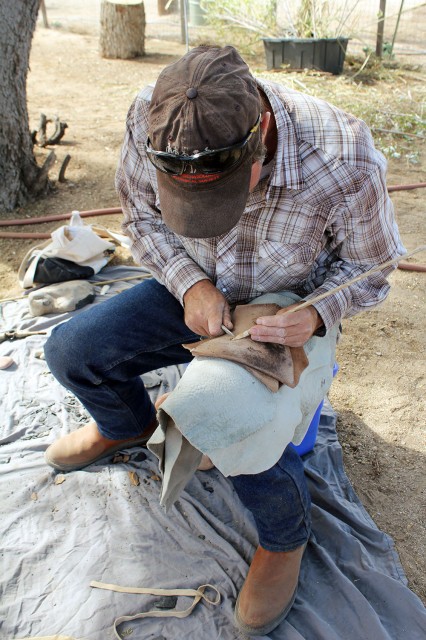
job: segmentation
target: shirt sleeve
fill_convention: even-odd
[[[394,217],[393,205],[387,191],[385,175],[385,165],[384,160],[375,171],[367,173],[363,178],[360,189],[354,194],[346,198],[343,204],[337,206],[333,214],[334,219],[330,231],[335,235],[334,240],[336,244],[335,259],[329,267],[326,279],[320,287],[305,297],[310,299],[341,285],[349,280],[405,253]],[[327,330],[343,318],[352,316],[360,312],[374,307],[385,300],[390,289],[387,277],[394,269],[394,264],[314,304]]]
[[[116,187],[124,214],[122,228],[132,240],[132,255],[137,263],[147,268],[158,281],[162,284],[183,304],[183,296],[188,289],[199,281],[209,278],[196,263],[189,257],[178,236],[168,229],[162,220],[156,185],[156,171],[147,158],[144,147],[147,137],[147,128],[149,102],[139,95],[131,105],[127,118],[126,131],[116,174]]]

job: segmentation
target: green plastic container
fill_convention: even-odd
[[[298,38],[263,38],[266,58],[267,69],[280,69],[282,65],[287,65],[293,69],[314,69],[331,73],[337,75],[342,73],[346,52],[348,42],[348,38],[338,37],[340,38],[308,38],[304,39]]]

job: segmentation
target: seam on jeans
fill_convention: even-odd
[[[119,396],[116,390],[108,386],[109,392],[113,394],[117,400],[125,406],[132,418],[130,423],[138,425],[137,426],[139,430],[140,426],[139,421],[137,421],[131,408],[126,401]],[[77,384],[73,389],[66,388],[69,390],[78,398],[79,396],[78,392],[81,386]],[[94,380],[93,383],[99,386],[105,383],[101,380],[98,381]],[[106,434],[104,430],[99,429],[102,435],[105,435],[106,438],[111,436]],[[143,428],[141,433],[135,435],[141,435],[146,427],[150,423],[146,423],[148,424]],[[133,433],[128,436],[132,438],[135,434]],[[115,439],[116,435],[114,433],[112,439]],[[86,408],[90,416],[91,412]],[[84,407],[84,403],[80,400]],[[123,436],[127,438],[127,435]]]
[[[292,551],[307,543],[309,539],[309,533],[308,536],[304,538],[297,542],[293,542],[287,545],[277,545],[273,544],[271,545],[267,545],[261,544],[262,548],[268,551],[275,552],[287,552]]]
[[[142,349],[138,351],[134,352],[126,358],[120,359],[111,364],[109,367],[102,370],[105,373],[110,371],[117,366],[126,362],[143,353],[153,353],[167,348],[171,346],[176,346],[193,339],[194,334],[192,334],[186,339],[185,337],[183,340],[175,341],[171,341],[160,348],[146,349]],[[100,385],[103,381],[101,378],[99,382]],[[195,337],[200,338],[200,335]]]
[[[110,390],[116,397],[120,402],[122,404],[126,407],[132,418],[132,422],[135,423],[138,428],[140,427],[139,423],[135,417],[134,413],[130,407],[118,394],[115,390],[110,388]],[[142,435],[144,431],[149,424],[149,421],[148,424],[144,427],[140,433],[135,436]],[[128,436],[124,434],[122,435],[125,437],[134,437],[134,433]],[[104,434],[106,433],[102,433],[101,429],[99,429],[102,435],[105,435],[105,437],[110,437]],[[115,437],[111,438],[115,440]]]
[[[283,472],[290,478],[294,485],[296,489],[299,496],[300,502],[303,507],[304,513],[304,527],[306,532],[306,536],[309,537],[310,533],[310,527],[307,526],[307,523],[310,519],[308,510],[304,507],[304,500],[302,500],[301,492],[298,485],[295,481],[292,475],[285,469],[281,466],[280,461],[278,461],[278,465]]]

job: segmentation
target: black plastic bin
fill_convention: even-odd
[[[348,38],[308,38],[304,39],[294,38],[263,38],[266,57],[267,69],[279,69],[282,65],[286,65],[293,69],[314,69],[328,72],[337,75],[342,73],[346,52],[348,42]]]

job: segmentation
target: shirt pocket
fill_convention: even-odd
[[[278,291],[286,289],[284,288],[294,289],[300,286],[310,273],[313,265],[315,254],[313,247],[305,243],[285,243],[274,241],[263,240],[260,244],[259,249],[257,269],[257,288],[265,292]]]

